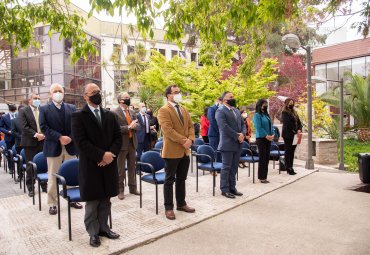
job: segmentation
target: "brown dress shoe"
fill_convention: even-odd
[[[183,211],[189,213],[194,213],[195,211],[195,209],[191,207],[190,207],[187,205],[181,207],[177,207],[178,212],[179,211]]]
[[[136,189],[132,190],[130,190],[130,194],[139,195],[140,195],[140,192]]]
[[[176,218],[173,210],[165,210],[165,215],[167,219],[171,220],[175,220]]]
[[[82,204],[81,204],[78,202],[72,202],[71,201],[70,206],[76,209],[82,209],[83,208]]]
[[[125,192],[120,192],[118,195],[118,199],[123,200],[125,198],[124,193]]]

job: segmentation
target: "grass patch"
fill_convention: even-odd
[[[345,139],[344,142],[344,162],[346,166],[347,164],[347,170],[351,172],[357,172],[359,171],[358,166],[358,154],[361,153],[370,153],[370,142],[361,142],[355,139]],[[340,160],[340,156],[339,143],[338,144],[338,161]]]

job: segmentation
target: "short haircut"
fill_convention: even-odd
[[[166,88],[165,93],[166,99],[168,95],[172,93],[171,92],[172,88],[176,88],[179,86],[175,85],[170,85]]]
[[[63,90],[64,93],[64,88],[61,84],[57,83],[53,83],[50,87],[49,92],[52,93],[52,91],[56,88],[54,87],[60,86]]]
[[[35,92],[31,92],[28,96],[29,101],[31,98],[32,100],[33,95],[39,95],[39,94]]]
[[[227,94],[232,93],[229,91],[225,91],[225,93],[224,91],[220,97],[222,99],[219,101],[223,101],[223,100]]]
[[[120,92],[117,97],[118,104],[119,102],[123,96],[124,95],[126,94],[130,96],[128,92]]]

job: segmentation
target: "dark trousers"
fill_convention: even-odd
[[[39,142],[37,146],[34,146],[24,147],[25,155],[25,163],[29,163],[28,162],[33,160],[33,158],[35,155],[43,150],[43,142]],[[35,177],[37,173],[35,171],[34,176],[32,179],[31,172],[31,166],[27,164],[26,171],[26,185],[29,192],[33,190],[33,185],[32,187],[33,179]],[[44,189],[45,186],[46,185],[42,185]]]
[[[164,202],[165,210],[173,210],[174,206],[173,201],[173,184],[175,181],[176,199],[177,207],[181,207],[186,205],[185,197],[186,195],[186,189],[185,182],[187,178],[188,170],[190,162],[190,157],[185,155],[181,158],[171,159],[164,159],[166,163],[165,171],[166,175],[164,185]]]
[[[15,147],[17,154],[21,155],[20,154],[20,153],[23,148],[21,146],[17,145]],[[20,177],[21,173],[20,172],[20,168],[23,166],[19,166],[17,170],[18,177]]]
[[[97,235],[101,232],[107,232],[109,231],[108,218],[111,211],[111,205],[110,198],[106,198],[99,200],[87,201],[85,205],[85,212],[84,221],[86,229],[90,236]]]
[[[221,152],[222,158],[222,164],[220,182],[220,188],[222,192],[227,193],[231,192],[236,190],[236,173],[238,169],[238,166],[241,152],[239,151],[236,152],[232,151],[223,151]]]
[[[145,152],[149,150],[150,150],[150,133],[146,133],[144,137],[144,141],[142,143],[138,143],[138,146],[136,152],[137,150],[137,159],[140,160],[140,158],[143,152]]]
[[[137,189],[136,178],[136,151],[133,144],[132,138],[130,138],[129,141],[128,149],[126,150],[121,150],[119,154],[117,159],[118,171],[119,178],[118,181],[119,191],[120,193],[124,193],[125,185],[124,186],[124,181],[126,177],[126,162],[127,164],[128,185],[130,192],[135,190]]]
[[[284,139],[285,151],[285,161],[286,169],[292,169],[293,165],[294,157],[296,146],[297,145],[292,145],[293,143],[293,138],[282,138]]]
[[[219,136],[208,136],[209,141],[209,145],[216,151],[217,151],[219,143]],[[222,158],[220,153],[217,153],[216,160],[218,162],[222,162]]]
[[[269,141],[265,138],[258,138],[257,137],[256,142],[258,149],[259,154],[258,171],[258,179],[263,180],[267,179],[268,169],[270,154],[270,148],[271,142]]]
[[[202,136],[204,143],[208,144],[209,143],[209,139],[208,136]]]

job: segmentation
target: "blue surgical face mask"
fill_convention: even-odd
[[[37,109],[40,105],[40,100],[38,99],[34,99],[32,105],[36,107]]]

